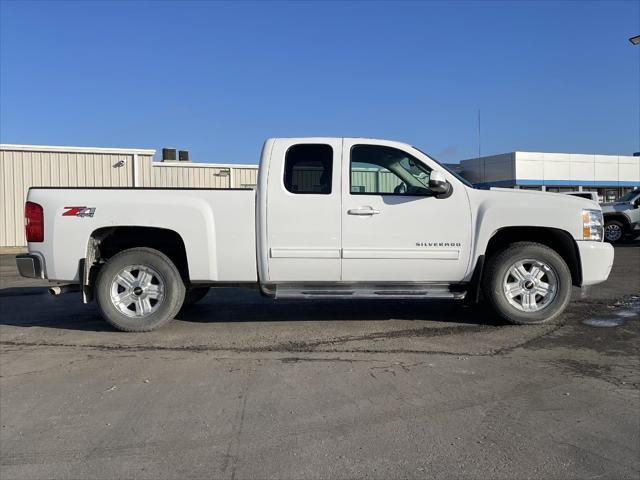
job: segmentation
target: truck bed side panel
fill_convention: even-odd
[[[41,254],[45,260],[46,275],[50,280],[67,281],[79,281],[78,264],[86,255],[89,238],[95,230],[106,227],[127,226],[162,228],[175,231],[182,237],[186,250],[190,279],[194,281],[253,282],[257,280],[255,245],[255,192],[251,190],[143,189],[78,189],[64,188],[58,189],[34,188],[29,191],[28,200],[43,205],[45,221],[45,241],[41,243],[29,243],[29,250]],[[93,216],[62,215],[72,207],[94,208]]]

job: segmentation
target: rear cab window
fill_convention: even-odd
[[[326,144],[298,144],[290,147],[286,152],[284,170],[284,185],[286,190],[294,194],[316,194],[327,195],[331,194],[333,169],[333,148]]]

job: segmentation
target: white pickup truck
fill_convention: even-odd
[[[170,321],[184,305],[200,300],[210,287],[233,286],[259,287],[263,294],[276,298],[393,298],[486,299],[502,317],[513,323],[530,324],[550,321],[562,313],[570,299],[571,285],[588,286],[606,280],[613,264],[613,248],[603,241],[603,217],[598,203],[565,195],[503,189],[478,189],[414,147],[399,142],[358,138],[279,138],[266,140],[262,151],[257,190],[146,188],[30,188],[26,205],[26,231],[29,253],[16,257],[20,274],[69,284],[54,291],[81,290],[85,302],[95,298],[106,321],[124,331],[149,331]]]

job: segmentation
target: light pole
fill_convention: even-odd
[[[640,43],[640,35],[635,35],[637,36],[630,37],[629,40],[633,45],[639,45]],[[640,156],[640,152],[634,152],[633,156]]]

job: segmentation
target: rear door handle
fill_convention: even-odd
[[[375,215],[380,213],[380,211],[372,208],[373,207],[366,206],[368,207],[362,207],[351,209],[350,209],[346,212],[350,215],[368,216]]]

